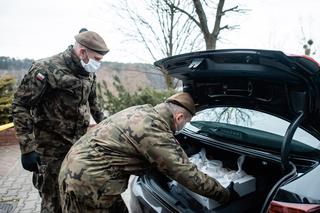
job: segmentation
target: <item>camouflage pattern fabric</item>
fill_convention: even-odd
[[[67,50],[57,55],[34,62],[22,81],[14,96],[12,107],[14,123],[17,135],[20,141],[20,147],[22,154],[36,151],[40,156],[42,167],[46,167],[42,174],[34,174],[34,185],[38,188],[42,198],[42,212],[61,212],[59,202],[58,182],[57,178],[61,163],[72,144],[82,136],[87,130],[90,118],[90,112],[97,123],[103,119],[103,115],[98,106],[96,98],[96,79],[95,74],[86,72],[82,67],[78,58],[73,52],[73,47],[69,46]]]
[[[78,201],[74,194],[72,193],[67,193],[64,198],[61,202],[64,207],[64,213],[127,213],[128,211],[127,207],[122,199],[121,195],[115,196],[114,196],[112,205],[106,208],[96,208],[98,207],[93,208]]]
[[[92,208],[109,208],[127,187],[128,179],[131,174],[138,175],[150,168],[155,168],[193,191],[221,202],[229,200],[229,192],[224,188],[214,179],[199,171],[195,165],[190,162],[184,151],[174,137],[174,129],[173,116],[166,104],[162,103],[154,107],[147,105],[137,106],[126,109],[111,116],[103,121],[92,129],[73,145],[62,164],[59,176],[59,185],[61,200],[66,200],[71,195],[74,197],[73,204],[62,203],[63,211],[66,212],[73,211],[71,208],[80,204]]]
[[[34,135],[38,144],[37,151],[40,155],[40,159],[41,163],[38,173],[33,172],[33,184],[38,190],[40,194],[41,200],[41,213],[48,213],[52,212],[57,213],[61,212],[61,207],[59,195],[58,178],[59,173],[61,164],[66,154],[72,145],[67,141],[60,135],[56,133],[37,129],[34,131]],[[50,146],[47,145],[50,144]]]
[[[60,198],[58,184],[58,177],[60,168],[62,161],[61,159],[57,159],[45,157],[41,157],[41,165],[38,173],[33,172],[33,182],[34,186],[38,189],[41,199],[41,213],[58,213],[62,212],[61,209]]]
[[[14,97],[13,104],[13,112],[14,122],[17,134],[20,140],[20,145],[22,153],[27,153],[35,150],[37,143],[34,138],[33,131],[37,129],[47,130],[58,134],[71,144],[85,133],[89,124],[90,112],[97,123],[103,119],[103,115],[98,106],[96,98],[96,78],[95,74],[86,72],[82,67],[78,58],[72,51],[72,45],[65,51],[55,56],[34,62],[29,71],[25,76]]]

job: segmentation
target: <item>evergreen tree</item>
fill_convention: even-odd
[[[8,57],[2,56],[0,56],[0,69],[7,70],[15,70],[28,69],[31,65],[33,61],[32,59],[21,59],[23,60]]]
[[[102,109],[107,110],[110,115],[122,110],[131,106],[146,104],[150,104],[154,106],[162,102],[174,93],[174,90],[170,90],[160,91],[154,89],[148,88],[141,88],[137,91],[133,93],[128,92],[122,84],[118,76],[114,76],[114,80],[113,85],[115,86],[117,94],[113,94],[107,87],[107,85],[105,81],[102,82],[102,84],[98,84],[97,88],[98,90],[98,98],[101,105]]]
[[[5,124],[11,122],[12,122],[11,107],[13,97],[15,81],[16,81],[14,77],[9,75],[5,75],[1,77],[0,78],[0,126],[1,124]]]

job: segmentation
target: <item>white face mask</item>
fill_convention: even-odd
[[[82,60],[81,59],[81,63],[84,69],[88,72],[93,73],[97,71],[100,67],[101,66],[101,62],[99,62],[90,58],[89,59],[88,63],[86,63]]]

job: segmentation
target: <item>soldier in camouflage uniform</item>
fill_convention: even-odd
[[[38,190],[42,199],[41,208],[41,212],[61,212],[58,183],[58,176],[61,164],[65,156],[74,142],[78,140],[82,135],[86,133],[90,118],[90,112],[97,123],[103,120],[104,116],[97,104],[96,90],[96,76],[94,72],[99,66],[99,62],[108,51],[108,49],[104,41],[97,33],[86,30],[75,36],[76,41],[74,45],[69,46],[64,52],[51,57],[39,60],[34,62],[22,81],[14,97],[13,106],[13,117],[17,135],[20,140],[20,146],[22,154],[22,164],[25,169],[34,172],[33,179],[33,183]]]
[[[111,116],[92,129],[73,145],[62,164],[59,176],[59,185],[61,201],[63,212],[128,212],[120,194],[126,190],[130,174],[139,175],[147,169],[153,167],[193,191],[221,202],[227,202],[230,197],[230,191],[222,186],[214,179],[199,171],[195,165],[190,162],[184,151],[174,137],[175,132],[181,130],[186,122],[190,121],[195,111],[193,100],[188,93],[179,93],[168,98],[166,102],[153,107],[149,105],[136,106],[126,109]]]

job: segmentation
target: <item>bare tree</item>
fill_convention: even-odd
[[[140,0],[138,6],[134,0],[119,0],[114,7],[121,19],[129,19],[131,26],[125,26],[123,32],[129,38],[143,44],[146,49],[154,60],[179,54],[204,49],[216,49],[216,45],[222,31],[237,29],[239,25],[225,25],[221,26],[222,18],[229,13],[235,13],[239,14],[244,13],[248,10],[240,9],[238,5],[224,9],[225,0]],[[238,115],[237,119],[242,120],[247,119],[248,115],[239,110],[227,109],[222,111],[219,116],[221,119],[225,117],[229,118],[232,115]],[[175,88],[175,81],[170,77],[165,69],[159,69],[164,75],[168,88]],[[214,26],[210,29],[211,19]]]
[[[316,46],[314,44],[314,40],[309,37],[313,37],[309,35],[307,37],[305,34],[304,28],[305,27],[301,26],[302,42],[303,46],[302,46],[304,50],[304,54],[310,56],[315,55],[317,51],[316,48]]]
[[[130,0],[121,0],[116,3],[116,10],[122,19],[128,18],[131,24],[131,32],[127,26],[123,31],[129,39],[141,42],[154,60],[179,54],[186,52],[201,50],[205,47],[207,50],[216,48],[216,44],[219,39],[220,32],[226,29],[230,30],[238,28],[238,25],[225,25],[221,27],[222,17],[231,12],[242,13],[246,11],[236,6],[223,10],[225,0],[220,0],[216,1],[212,0],[140,0],[138,6],[136,1]],[[166,70],[159,69],[164,75],[168,88],[175,87],[175,83],[171,77],[167,75]],[[209,25],[207,16],[212,17],[214,17],[214,25],[211,31]],[[205,10],[209,11],[207,15]]]
[[[305,55],[306,55],[310,56],[311,54],[312,44],[313,46],[313,41],[314,40],[310,39],[303,45],[304,52],[305,50]],[[314,55],[315,53],[314,51],[312,54]]]
[[[118,2],[117,6],[118,6],[119,15],[123,18],[128,18],[134,30],[130,31],[127,27],[123,32],[130,38],[142,43],[153,59],[154,60],[175,55],[186,52],[189,52],[201,49],[203,44],[201,41],[201,33],[195,28],[197,28],[191,19],[180,12],[176,8],[187,8],[191,10],[194,10],[190,4],[186,1],[178,0],[144,0],[142,4],[140,1],[138,7],[129,0],[123,0]],[[159,69],[164,75],[168,88],[173,88],[176,86],[177,82],[170,77],[164,69]]]
[[[246,13],[247,9],[239,9],[239,5],[226,9],[222,9],[224,8],[225,0],[219,0],[217,6],[215,14],[214,26],[210,32],[207,15],[205,11],[205,7],[210,10],[213,10],[212,4],[215,4],[209,0],[192,0],[195,10],[197,18],[194,17],[194,13],[186,10],[180,7],[175,8],[180,11],[184,14],[188,16],[200,29],[203,35],[205,42],[207,51],[208,50],[216,49],[216,44],[219,39],[219,34],[220,36],[221,31],[226,29],[231,30],[239,28],[239,25],[227,25],[221,26],[222,17],[231,12],[240,13]]]
[[[213,108],[205,110],[201,113],[196,115],[193,119],[194,120],[213,121],[211,122],[228,123],[237,125],[239,124],[250,127],[253,123],[252,122],[251,116],[254,116],[254,110],[245,109],[241,108],[229,107],[216,107],[218,108]]]

